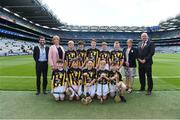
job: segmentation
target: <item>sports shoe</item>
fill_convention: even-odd
[[[121,100],[121,101],[125,103],[126,101],[125,97],[124,96],[120,96]]]

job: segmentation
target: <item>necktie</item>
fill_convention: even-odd
[[[145,47],[145,43],[147,42],[144,41],[141,47],[143,49]]]

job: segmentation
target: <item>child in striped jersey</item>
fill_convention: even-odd
[[[78,91],[81,79],[82,73],[82,69],[79,68],[78,63],[79,62],[78,59],[74,59],[72,62],[72,67],[68,69],[67,76],[68,74],[68,82],[67,80],[68,84],[68,90],[70,90],[72,94],[69,96],[69,100],[73,100],[73,99],[75,96],[77,101],[78,100],[80,99],[78,93]]]
[[[109,79],[109,75],[110,71],[105,68],[106,64],[106,61],[105,60],[101,60],[100,63],[99,68],[97,72],[97,92],[96,90],[97,97],[100,101],[101,103],[108,98],[107,97],[107,96],[109,92],[108,83]]]
[[[93,68],[93,62],[92,60],[88,60],[87,63],[87,68],[83,69],[82,80],[78,93],[80,94],[78,95],[83,95],[87,97],[90,96],[92,99],[95,95],[96,87],[95,83],[96,81],[96,70],[97,69]]]
[[[52,72],[52,76],[51,81],[52,79],[51,84],[51,91],[56,101],[60,101],[59,100],[63,101],[65,97],[66,79],[66,72],[64,68],[63,69],[64,64],[63,60],[59,60],[58,59],[57,64],[58,69],[57,69]]]

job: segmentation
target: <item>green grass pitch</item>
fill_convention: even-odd
[[[17,119],[24,118],[26,119],[31,118],[35,119],[42,118],[59,118],[63,119],[67,118],[72,119],[94,119],[92,118],[101,119],[117,119],[121,118],[124,119],[128,118],[141,119],[180,119],[180,103],[179,105],[180,97],[180,54],[156,54],[154,57],[153,71],[154,85],[154,89],[152,96],[145,96],[145,92],[139,93],[138,91],[134,91],[132,94],[126,94],[127,103],[114,103],[113,99],[108,99],[104,104],[100,104],[97,100],[94,100],[92,104],[86,106],[77,101],[73,101],[55,102],[50,94],[46,95],[35,96],[35,65],[32,56],[22,56],[0,57],[0,119],[16,118]],[[134,86],[135,90],[139,90],[139,82],[137,77]],[[47,90],[50,90],[50,84],[49,85]],[[50,77],[50,68],[49,73],[48,77]],[[49,79],[48,82],[50,83]]]

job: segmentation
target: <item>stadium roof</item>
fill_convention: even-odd
[[[68,25],[60,22],[60,21],[53,12],[48,9],[47,5],[43,4],[42,4],[41,0],[0,0],[0,5],[4,8],[8,10],[9,10],[17,15],[21,16],[24,19],[31,21],[39,26],[43,26],[48,28],[48,27],[61,30],[68,31],[73,31],[92,32],[139,32],[146,31],[146,27],[142,27],[132,26],[133,27],[124,26],[118,27],[120,26],[78,26]]]
[[[0,0],[0,6],[9,10],[12,12],[16,13],[17,15],[21,16],[25,19],[29,20],[33,22],[43,26],[54,27],[61,26],[62,24],[58,18],[53,14],[53,12],[48,10],[47,6],[43,5],[42,5],[41,1],[37,0]]]
[[[77,26],[69,25],[65,25],[58,28],[62,29],[60,30],[67,31],[74,31],[89,32],[140,32],[144,31],[145,32],[147,30],[146,27],[140,27],[134,26],[130,27],[126,26]]]
[[[70,31],[92,32],[147,32],[149,28],[150,31],[162,31],[171,30],[180,29],[180,15],[177,16],[173,18],[168,19],[167,21],[163,21],[160,23],[160,27],[158,26],[147,27],[141,26],[143,27],[135,26],[90,26],[80,26],[68,25],[61,22],[58,18],[47,6],[47,5],[42,3],[41,0],[0,0],[0,6],[4,8],[5,9],[9,10],[15,14],[22,17],[24,20],[28,20],[36,25],[41,26],[45,28],[52,28],[57,30]]]
[[[180,14],[175,17],[171,18],[170,18],[165,21],[160,22],[160,24],[159,24],[161,29],[159,30],[162,31],[171,30],[180,29]]]

